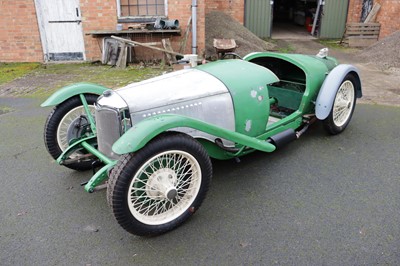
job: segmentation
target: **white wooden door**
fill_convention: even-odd
[[[78,60],[85,60],[84,45],[80,10],[79,7],[79,0],[35,0],[36,9],[42,44],[44,55],[44,61],[55,61]]]

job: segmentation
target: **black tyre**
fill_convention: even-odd
[[[44,140],[47,150],[54,159],[57,159],[68,146],[70,139],[77,139],[91,132],[88,119],[79,96],[74,96],[56,106],[49,115],[45,124],[44,133]],[[69,164],[65,164],[66,167],[80,171],[91,169],[93,160],[89,159],[85,159]],[[94,104],[98,97],[97,95],[89,94],[85,96],[92,113],[94,114]],[[77,152],[71,155],[71,157],[81,156],[83,153]]]
[[[329,115],[323,122],[324,127],[328,133],[335,135],[340,133],[345,130],[351,119],[355,108],[356,102],[356,78],[351,74],[347,74],[343,80],[337,91],[333,105]]]
[[[110,175],[107,192],[107,199],[117,221],[125,230],[133,234],[147,236],[162,234],[173,229],[183,223],[199,208],[207,193],[212,178],[212,167],[210,159],[202,145],[188,135],[182,134],[165,134],[153,140],[140,150],[133,154],[127,154],[122,156]]]

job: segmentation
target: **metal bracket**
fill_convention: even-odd
[[[83,21],[81,20],[65,20],[63,21],[48,21],[48,23],[77,23],[78,25]]]
[[[88,182],[85,186],[85,191],[92,193],[96,190],[96,187],[100,185],[102,182],[108,178],[108,173],[110,169],[114,167],[117,162],[116,160],[104,166],[98,171],[96,173]]]

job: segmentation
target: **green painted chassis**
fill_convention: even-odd
[[[236,143],[236,150],[232,152],[222,149],[215,144],[203,139],[198,139],[207,151],[210,157],[218,159],[228,159],[242,156],[257,150],[267,152],[272,152],[277,148],[266,140],[270,137],[289,129],[298,129],[308,123],[314,112],[315,101],[321,86],[327,74],[336,64],[335,59],[321,59],[318,65],[318,58],[301,55],[291,55],[271,53],[258,53],[247,56],[245,60],[259,64],[258,59],[268,57],[286,61],[304,71],[305,77],[305,90],[301,94],[288,90],[282,90],[272,85],[268,86],[271,93],[269,102],[270,106],[276,103],[276,97],[280,98],[290,106],[293,106],[292,98],[298,99],[293,104],[299,108],[276,122],[266,127],[263,133],[255,137],[249,136],[239,132],[235,132],[209,124],[205,122],[187,117],[173,114],[158,115],[144,120],[135,125],[113,144],[113,150],[118,154],[124,154],[137,151],[143,147],[156,136],[168,130],[178,127],[186,127],[193,128]],[[85,149],[105,164],[101,167],[84,187],[87,192],[94,192],[98,186],[108,178],[108,173],[118,161],[109,158],[96,149],[96,125],[85,98],[84,94],[102,94],[107,88],[93,84],[81,83],[72,85],[70,90],[65,90],[64,93],[55,94],[41,105],[48,106],[55,105],[72,96],[79,95],[89,120],[92,131],[90,135],[73,141],[57,160],[60,165],[66,162],[71,154],[78,150]]]

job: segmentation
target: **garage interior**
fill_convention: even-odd
[[[311,35],[312,26],[317,8],[318,0],[275,0],[273,8],[272,37],[274,39],[311,39],[315,38]]]

